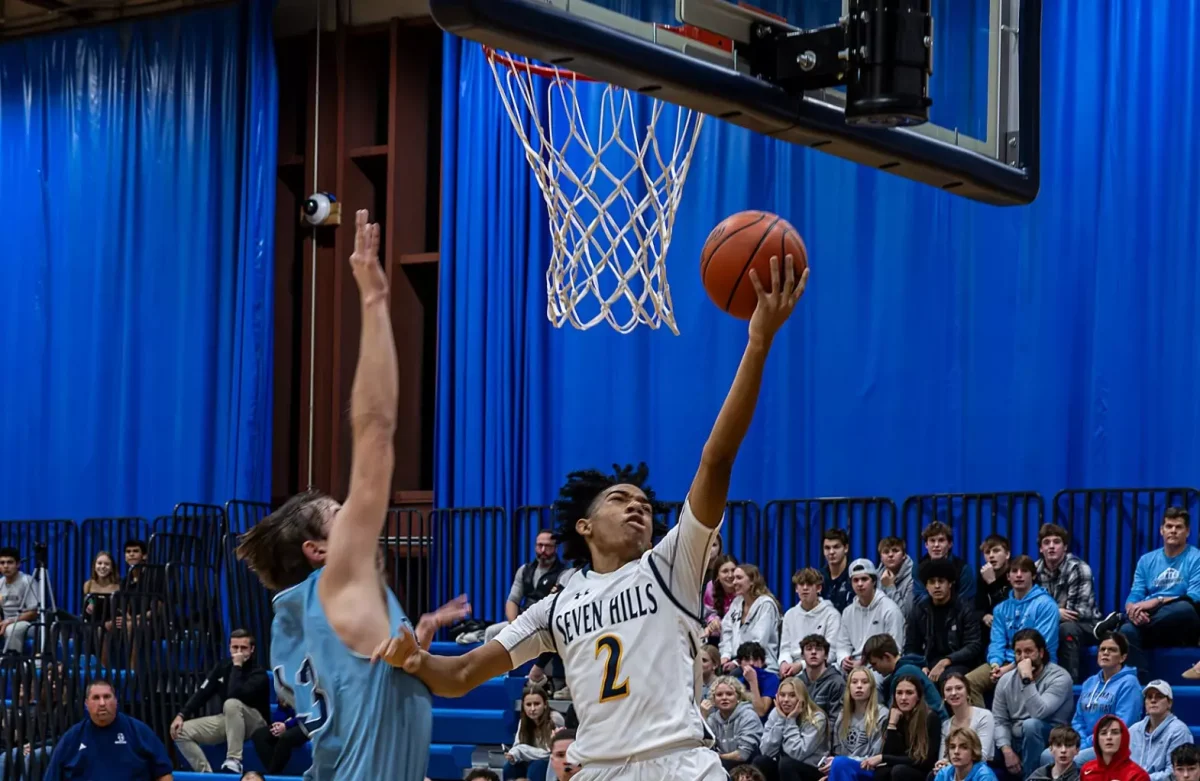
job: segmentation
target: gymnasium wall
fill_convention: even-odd
[[[0,184],[5,220],[0,249],[0,519],[37,519],[169,514],[176,502],[268,498],[270,484],[272,279],[277,100],[269,2],[253,0],[225,7],[27,38],[0,46]]]
[[[748,207],[779,212],[795,224],[808,242],[813,268],[808,294],[774,346],[755,420],[734,474],[730,497],[891,496],[950,491],[1035,490],[1048,497],[1062,487],[1193,484],[1200,471],[1200,336],[1195,135],[1200,116],[1194,73],[1200,72],[1197,11],[1183,4],[1111,0],[1100,15],[1088,0],[1044,4],[1042,192],[1032,207],[1003,209],[985,206],[711,120],[705,128],[677,221],[668,269],[681,333],[553,330],[545,319],[544,271],[549,251],[543,206],[478,46],[446,36],[443,90],[444,168],[435,503],[440,506],[541,504],[551,500],[568,470],[644,459],[662,496],[682,498],[744,345],[746,326],[719,313],[700,289],[697,258],[706,233],[725,215]],[[946,100],[979,100],[968,84]],[[663,9],[630,2],[628,10],[651,15]],[[963,33],[978,32],[970,15],[962,15]]]

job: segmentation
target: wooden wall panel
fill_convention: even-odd
[[[307,486],[308,366],[316,367],[313,474],[314,486],[343,499],[349,482],[351,437],[347,413],[360,333],[358,294],[347,260],[352,247],[354,210],[367,207],[382,227],[382,261],[391,281],[393,318],[401,375],[401,395],[398,412],[397,467],[393,482],[396,501],[411,506],[429,505],[432,485],[433,389],[436,345],[440,164],[440,31],[426,24],[393,23],[343,30],[323,36],[321,85],[320,188],[333,192],[342,204],[343,225],[317,231],[317,340],[315,355],[309,348],[309,314],[311,233],[298,227],[298,206],[311,189],[314,64],[311,38],[278,42],[281,88],[281,168],[277,220],[277,293],[274,494],[281,498]],[[307,73],[306,130],[285,119],[285,89],[296,81]]]

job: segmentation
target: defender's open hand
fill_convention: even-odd
[[[368,210],[358,210],[356,214],[354,249],[350,257],[351,268],[359,288],[362,305],[366,305],[387,297],[388,281],[379,260],[380,229],[377,223],[368,223]]]

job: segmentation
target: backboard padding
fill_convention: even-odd
[[[1002,0],[1019,6],[1019,39],[1014,37],[1013,57],[1018,60],[1014,84],[1003,85],[998,110],[1019,111],[1021,130],[1014,153],[996,159],[949,140],[906,128],[882,129],[846,125],[840,108],[827,102],[788,94],[783,89],[741,71],[706,61],[687,51],[570,13],[568,0],[431,0],[431,11],[438,24],[449,32],[503,50],[511,51],[697,110],[757,132],[874,167],[976,200],[999,205],[1025,204],[1033,200],[1039,188],[1039,107],[1041,0]]]

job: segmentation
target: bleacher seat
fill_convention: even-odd
[[[511,707],[504,710],[494,709],[434,708],[432,740],[437,744],[458,744],[468,740],[477,744],[492,744],[511,743],[516,727],[515,710]]]
[[[449,781],[453,779],[461,779],[465,772],[472,764],[472,756],[476,748],[475,743],[464,739],[461,743],[437,744],[430,747],[429,762],[427,776],[435,781]],[[294,751],[285,771],[288,775],[267,777],[271,779],[288,779],[299,778],[311,763],[311,753],[307,745]],[[248,740],[244,748],[244,769],[261,771],[263,767],[256,754],[253,746]],[[225,745],[203,747],[204,752],[213,768],[219,767],[225,756]],[[211,779],[212,775],[195,773],[176,773],[175,778]]]
[[[472,756],[476,748],[472,742],[452,745],[431,745],[427,776],[434,781],[449,781],[453,779],[461,779],[467,770],[472,764]]]
[[[1200,660],[1200,647],[1184,648],[1160,648],[1146,650],[1148,667],[1156,678],[1160,678],[1168,682],[1176,690],[1187,683],[1181,678],[1182,673]],[[1081,673],[1085,679],[1095,674],[1097,670],[1095,648],[1081,651]]]
[[[308,743],[293,751],[288,763],[284,769],[287,776],[301,776],[311,766],[311,749]],[[243,749],[243,760],[245,769],[262,772],[264,768],[262,763],[257,756],[254,747],[247,734]],[[226,749],[224,742],[216,745],[201,747],[212,768],[218,768],[225,759]]]

